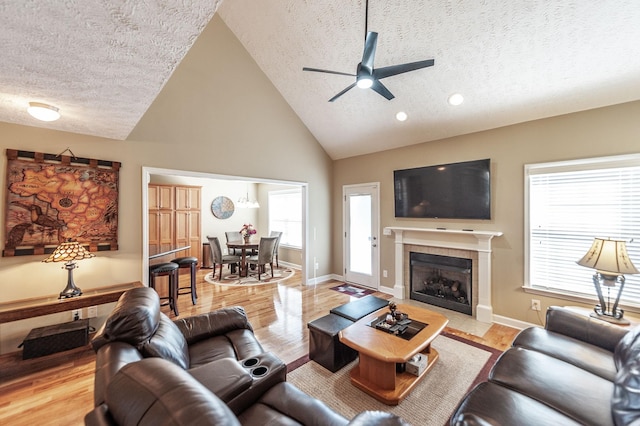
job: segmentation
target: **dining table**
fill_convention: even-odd
[[[240,271],[240,277],[248,277],[247,256],[247,250],[252,252],[257,250],[259,246],[259,242],[252,239],[247,242],[243,241],[237,241],[227,242],[227,247],[230,249],[237,249],[241,250]]]

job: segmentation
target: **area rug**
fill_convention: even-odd
[[[350,296],[359,298],[374,292],[374,290],[362,288],[345,283],[339,286],[333,287],[331,289],[348,295]]]
[[[431,346],[439,352],[439,358],[435,365],[405,399],[396,406],[387,406],[353,386],[350,382],[349,372],[357,364],[357,360],[334,373],[314,362],[294,361],[291,365],[292,371],[287,374],[287,380],[308,394],[321,400],[348,419],[365,410],[379,410],[394,413],[414,426],[431,425],[445,425],[459,402],[471,387],[486,379],[488,372],[501,352],[475,343],[454,335],[445,334],[436,338]]]
[[[223,268],[223,275],[222,280],[218,280],[219,268],[216,271],[216,279],[213,278],[213,272],[206,274],[204,278],[206,282],[216,285],[233,286],[250,286],[272,284],[285,281],[294,276],[294,270],[290,268],[274,268],[274,276],[272,279],[270,270],[267,268],[267,273],[263,273],[259,281],[257,275],[250,275],[255,272],[251,272],[248,277],[241,277],[237,274],[231,274],[225,265]]]

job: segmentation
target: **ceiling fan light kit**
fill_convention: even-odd
[[[303,67],[303,71],[318,72],[356,77],[356,81],[331,98],[328,102],[333,102],[357,85],[358,87],[363,89],[370,88],[388,100],[394,99],[394,95],[382,84],[380,80],[396,75],[432,66],[434,65],[434,60],[432,59],[390,66],[374,69],[374,63],[378,32],[367,31],[368,22],[368,0],[367,0],[365,12],[365,39],[363,55],[360,63],[358,64],[356,74],[347,73],[315,68]]]

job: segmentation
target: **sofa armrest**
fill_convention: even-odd
[[[189,370],[188,371],[195,379],[219,398],[226,403],[231,400],[251,386],[253,380],[251,374],[236,361],[229,358],[223,358]]]
[[[550,306],[547,311],[545,328],[550,331],[565,335],[610,351],[614,352],[617,344],[628,331],[628,329],[576,312],[566,308],[555,306]]]
[[[242,307],[236,306],[216,310],[211,312],[176,320],[174,322],[186,338],[188,344],[192,344],[210,337],[224,334],[230,331],[238,329],[246,329],[254,331]]]
[[[105,402],[105,392],[111,381],[121,368],[130,363],[143,359],[142,355],[135,347],[123,342],[112,342],[100,347],[96,354],[96,369],[94,379],[94,405],[96,407]]]
[[[85,415],[84,420],[86,426],[117,426],[117,423],[113,419],[110,414],[106,405],[107,404],[101,404]]]

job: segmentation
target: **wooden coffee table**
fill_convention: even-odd
[[[388,308],[381,309],[365,317],[339,332],[339,338],[341,342],[359,352],[359,364],[353,368],[350,374],[352,384],[387,405],[397,405],[412,390],[434,365],[439,356],[438,352],[431,347],[431,343],[442,331],[449,321],[446,317],[438,313],[414,306],[398,304],[396,309],[408,314],[410,319],[428,324],[408,341],[400,337],[367,325],[380,316],[389,312]],[[396,372],[396,364],[405,363],[418,353],[424,354],[427,358],[427,366],[418,377],[406,372]]]

